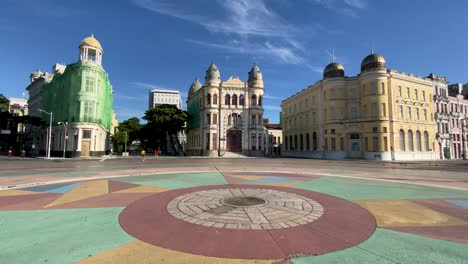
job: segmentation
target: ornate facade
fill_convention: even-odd
[[[206,72],[204,86],[199,82],[198,77],[190,87],[187,102],[187,109],[192,118],[187,125],[187,144],[186,151],[187,155],[221,156],[228,152],[234,152],[246,155],[262,155],[263,129],[263,102],[264,87],[262,74],[258,66],[254,65],[248,75],[248,82],[243,82],[237,76],[232,76],[222,83],[219,71],[215,64],[211,64]]]
[[[102,156],[109,150],[109,137],[116,122],[113,107],[112,87],[107,74],[101,65],[103,50],[99,42],[91,36],[84,39],[79,46],[79,62],[68,65],[56,65],[53,75],[36,72],[31,75],[31,83],[27,89],[30,93],[30,99],[31,112],[38,115],[40,109],[50,114],[42,113],[41,116],[47,125],[52,116],[52,130],[51,151],[53,156],[60,156],[65,153],[67,157],[86,156]],[[44,129],[39,146],[41,151],[45,151],[47,147],[47,137]]]
[[[433,83],[431,79],[424,78],[387,69],[385,60],[382,56],[372,53],[361,62],[361,72],[358,76],[347,77],[341,64],[334,62],[328,65],[324,70],[323,79],[308,87],[282,102],[283,126],[283,147],[282,154],[288,156],[333,159],[355,158],[362,159],[387,160],[425,160],[436,159],[432,96],[433,92]]]

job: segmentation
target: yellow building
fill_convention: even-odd
[[[395,71],[386,68],[385,60],[382,56],[372,53],[361,62],[361,73],[351,77],[345,76],[344,68],[341,64],[333,62],[326,66],[323,75],[323,79],[306,88],[282,102],[283,126],[283,143],[282,156],[288,156],[333,159],[353,158],[383,160],[428,160],[437,158],[434,140],[435,139],[432,100],[433,80]]]

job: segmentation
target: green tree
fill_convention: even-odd
[[[141,134],[142,124],[140,124],[140,119],[136,117],[133,117],[120,123],[117,128],[117,132],[110,138],[116,151],[121,152],[125,150],[124,145],[139,140],[141,141]]]
[[[143,135],[146,144],[154,149],[158,148],[165,153],[170,152],[167,148],[168,143],[170,143],[175,154],[177,155],[181,153],[182,149],[178,136],[178,132],[182,131],[184,128],[189,116],[188,112],[177,108],[176,106],[164,104],[150,109],[145,112],[143,119],[147,120],[147,123],[143,129]]]
[[[2,94],[0,94],[0,112],[4,112],[8,111],[9,105],[9,100]]]

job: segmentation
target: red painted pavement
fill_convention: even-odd
[[[138,200],[153,194],[154,193],[112,193],[108,194],[92,197],[81,200],[76,201],[51,207],[51,209],[61,209],[84,208],[92,208],[115,207],[124,207]]]
[[[442,213],[462,219],[466,221],[468,221],[468,210],[441,199],[420,199],[416,200],[410,200],[424,206]],[[452,200],[462,200],[457,198]]]
[[[228,258],[255,259],[288,258],[292,255],[317,255],[344,249],[360,243],[367,239],[374,231],[376,225],[374,217],[366,210],[348,201],[328,195],[299,189],[259,185],[223,185],[219,186],[209,186],[181,189],[155,194],[130,204],[119,216],[119,221],[123,229],[133,236],[148,243],[169,249],[201,255]],[[214,228],[193,224],[177,219],[168,213],[166,208],[168,203],[173,199],[184,194],[204,190],[230,188],[256,188],[269,189],[298,194],[312,199],[320,203],[325,209],[324,214],[314,222],[300,226],[282,229],[258,230],[242,230],[219,228]]]
[[[110,193],[115,192],[122,190],[131,188],[141,186],[141,185],[124,182],[108,180],[108,190]]]
[[[43,209],[43,207],[50,203],[62,195],[63,194],[49,193],[40,193],[38,194],[33,194],[10,196],[4,196],[0,197],[0,210],[30,210]]]

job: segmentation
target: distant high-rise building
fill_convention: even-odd
[[[183,108],[182,107],[182,102],[181,97],[179,91],[175,90],[154,89],[149,91],[149,108],[151,108],[164,104],[174,105],[179,109]]]

